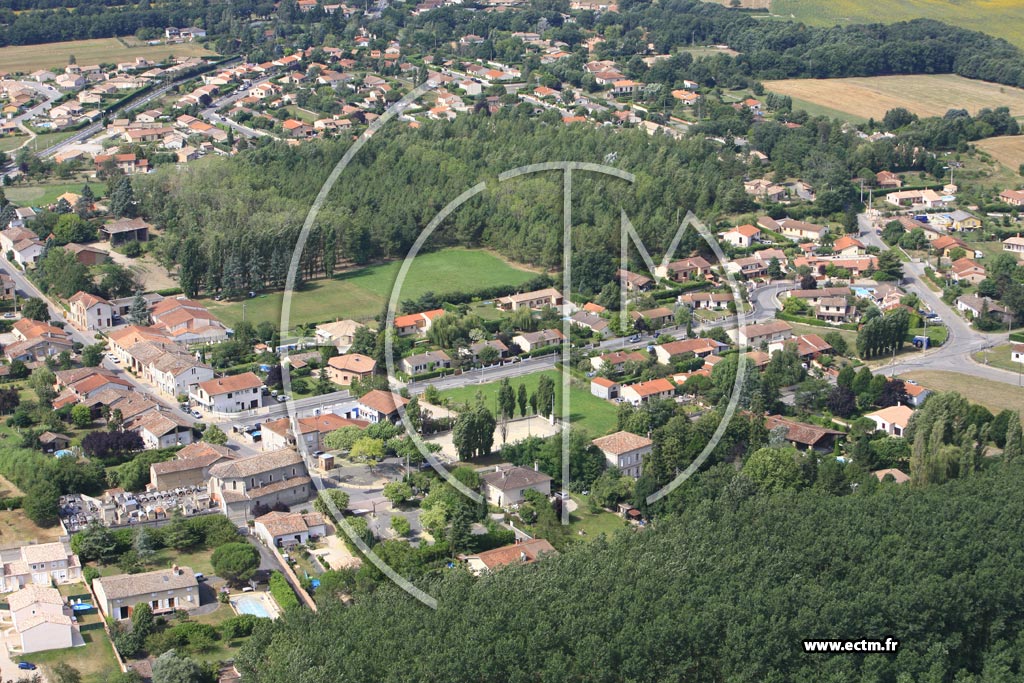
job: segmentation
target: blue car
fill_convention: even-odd
[[[36,670],[37,666],[31,662],[27,662],[23,661],[18,663],[18,668],[22,670]]]

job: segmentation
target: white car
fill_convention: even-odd
[[[113,363],[118,364],[120,363],[120,360],[116,355],[112,354],[107,354],[107,358]]]

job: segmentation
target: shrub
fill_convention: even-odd
[[[284,611],[300,607],[299,601],[290,585],[284,575],[275,571],[270,576],[269,583],[270,593],[281,608]]]

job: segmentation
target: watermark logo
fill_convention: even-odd
[[[611,165],[572,161],[549,161],[507,170],[498,176],[497,184],[536,173],[560,173],[562,177],[563,211],[563,246],[560,290],[562,301],[568,306],[573,292],[573,260],[572,219],[573,179],[576,174],[598,174],[632,184],[636,176]],[[728,259],[712,234],[692,213],[688,213],[676,231],[659,265],[654,262],[632,223],[626,210],[621,208],[619,273],[623,273],[620,326],[624,331],[630,327],[625,277],[631,244],[651,273],[663,272],[669,265],[686,231],[694,229],[715,255],[736,302],[742,301],[740,287],[727,263]],[[330,173],[305,219],[290,265],[283,302],[281,318],[282,334],[290,328],[290,312],[296,277],[306,240],[327,197],[352,159],[376,132],[434,86],[429,82],[416,88],[390,108],[357,139]],[[387,374],[390,387],[396,390],[401,385],[395,368],[393,333],[403,286],[416,257],[439,226],[465,203],[489,188],[486,182],[480,182],[450,201],[425,227],[414,242],[401,265],[388,302],[385,325],[385,350]],[[563,488],[567,488],[572,478],[570,455],[571,376],[568,369],[571,364],[571,318],[566,314],[562,317],[561,372],[561,479]],[[667,495],[695,473],[706,461],[721,439],[737,409],[747,364],[739,362],[732,392],[717,429],[696,459],[671,481],[646,499],[652,504]],[[322,497],[341,529],[371,563],[401,588],[431,608],[437,608],[437,600],[399,574],[378,556],[356,532],[327,495]],[[399,408],[399,415],[407,435],[432,468],[455,489],[471,500],[482,504],[483,497],[454,477],[429,448],[418,433],[403,406]],[[298,444],[317,490],[322,494],[327,488],[322,478],[314,473],[310,456],[300,438]],[[294,433],[298,433],[298,412],[290,399],[286,404]],[[283,363],[282,374],[286,394],[291,395],[289,364]],[[743,306],[737,305],[736,322],[737,330],[747,324]],[[570,517],[568,506],[563,505],[561,522],[568,525]]]

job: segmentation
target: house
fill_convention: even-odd
[[[770,415],[765,417],[765,428],[770,432],[777,430],[783,432],[783,438],[798,449],[811,449],[823,452],[832,450],[835,441],[843,432],[797,421],[778,415]]]
[[[698,292],[680,295],[677,300],[681,304],[695,310],[722,310],[727,309],[734,300],[733,294],[729,292]]]
[[[755,226],[748,224],[738,226],[734,227],[729,230],[724,232],[719,235],[723,240],[735,247],[742,248],[747,248],[760,241],[761,230]]]
[[[157,409],[138,416],[124,423],[125,430],[135,432],[141,437],[146,449],[158,449],[191,444],[193,440],[193,432],[191,424],[180,417],[174,412]]]
[[[443,351],[430,351],[419,354],[416,354],[402,359],[401,363],[401,367],[403,371],[410,375],[416,375],[433,371],[437,369],[450,368],[452,363],[451,358]]]
[[[814,242],[819,242],[823,235],[829,231],[828,227],[810,223],[786,217],[773,222],[778,227],[777,232],[781,232],[783,236],[796,240],[810,240]],[[757,224],[764,227],[763,222],[766,217],[762,217]]]
[[[888,478],[888,480],[898,484],[906,483],[910,481],[910,477],[900,470],[893,468],[884,469],[872,471],[871,473],[879,482],[885,482]]]
[[[1017,235],[1003,240],[1002,245],[1003,250],[1009,252],[1014,253],[1024,258],[1024,238],[1018,233]]]
[[[193,355],[183,351],[180,346],[158,345],[146,342],[132,346],[129,350],[133,366],[139,357],[140,347],[151,347],[155,349],[156,357],[148,360],[142,364],[142,375],[168,398],[176,398],[189,395],[197,385],[214,379],[214,372],[211,366],[200,361]]]
[[[631,311],[630,316],[636,326],[641,320],[646,329],[653,330],[659,329],[672,323],[674,319],[674,314],[672,310],[666,307],[660,307],[643,311]]]
[[[884,170],[875,174],[875,182],[878,187],[885,189],[898,189],[902,187],[903,182],[899,175],[886,170]]]
[[[316,326],[316,341],[318,345],[333,345],[341,353],[346,353],[354,342],[354,337],[357,331],[366,326],[353,320],[341,320]]]
[[[614,400],[618,398],[620,394],[620,385],[615,381],[602,377],[595,377],[591,380],[590,387],[591,394],[599,398],[606,400]]]
[[[1016,207],[1024,206],[1024,190],[1005,190],[999,194],[998,199],[1003,202],[1012,206],[1018,206]]]
[[[297,418],[296,422],[306,453],[315,453],[325,449],[324,436],[343,427],[356,427],[364,430],[370,423],[366,421],[348,419],[333,413],[326,412],[315,416]],[[284,417],[279,419],[265,422],[260,425],[262,447],[264,451],[278,450],[286,448],[296,448],[298,444],[290,417]]]
[[[8,638],[15,634],[20,642],[20,654],[27,654],[48,650],[68,648],[82,642],[77,623],[72,620],[72,613],[58,589],[48,586],[30,585],[11,594],[7,599],[14,634],[8,632]]]
[[[710,338],[698,338],[681,340],[655,346],[654,349],[659,363],[665,365],[669,364],[672,358],[691,353],[698,357],[705,358],[729,347],[728,346]]]
[[[744,191],[748,194],[756,198],[771,202],[778,202],[784,200],[787,196],[787,191],[785,187],[767,180],[768,179],[757,179],[744,182]]]
[[[957,249],[962,249],[967,253],[973,253],[973,250],[963,241],[956,237],[946,235],[942,235],[931,241],[930,248],[945,257],[950,258],[953,251]]]
[[[494,470],[480,475],[487,502],[498,507],[507,507],[524,501],[523,493],[527,490],[533,490],[550,497],[552,477],[536,469],[530,469],[518,466],[496,466]]]
[[[876,423],[876,429],[884,432],[891,436],[902,437],[913,414],[913,410],[910,407],[901,405],[887,407],[864,415]]]
[[[254,519],[254,534],[269,547],[286,548],[295,545],[305,544],[311,539],[315,539],[328,535],[324,518],[320,513],[314,512],[309,513],[273,511]]]
[[[814,314],[816,319],[835,324],[850,322],[856,310],[845,297],[822,297],[814,308]]]
[[[921,407],[932,392],[916,383],[911,381],[904,381],[904,388],[908,397],[908,404],[915,408]]]
[[[781,298],[797,298],[812,306],[819,304],[822,298],[837,297],[848,297],[852,295],[852,291],[850,287],[846,286],[836,286],[832,287],[824,287],[813,289],[805,289],[791,290],[779,294]]]
[[[86,244],[68,243],[63,248],[68,251],[74,253],[77,261],[82,264],[88,266],[100,265],[106,262],[109,256],[108,252]]]
[[[1011,348],[1011,362],[1024,363],[1024,344],[1020,343],[1016,343]]]
[[[711,264],[701,256],[694,256],[675,261],[662,266],[656,266],[655,275],[659,278],[669,278],[675,281],[706,279],[711,272]]]
[[[0,300],[5,301],[14,299],[16,294],[16,284],[12,277],[5,273],[0,273]]]
[[[951,265],[950,271],[953,281],[958,283],[965,282],[974,285],[978,284],[986,279],[986,269],[978,264],[973,259],[966,257],[955,260]]]
[[[307,502],[313,492],[313,486],[302,458],[294,449],[281,449],[214,464],[210,469],[207,489],[211,499],[221,512],[234,521],[246,521],[261,506],[271,507],[278,504],[295,505]]]
[[[982,297],[972,294],[958,296],[956,303],[956,308],[972,320],[986,313],[991,317],[998,318],[1004,325],[1013,321],[1013,312],[989,297]]]
[[[638,479],[641,475],[644,458],[653,451],[653,441],[649,438],[624,431],[619,431],[612,434],[595,439],[591,442],[604,454],[607,465],[617,468],[622,474]]]
[[[207,410],[215,412],[229,413],[252,409],[260,407],[263,381],[251,371],[237,375],[222,377],[198,383],[189,395],[192,400]]]
[[[521,308],[538,309],[550,306],[555,307],[562,305],[563,301],[561,292],[553,288],[545,288],[545,289],[496,298],[496,304],[499,309],[509,311],[514,311]]]
[[[858,256],[864,254],[866,249],[865,245],[857,239],[848,235],[844,235],[834,242],[832,249],[834,254],[845,256]]]
[[[675,387],[669,380],[661,378],[651,380],[628,385],[622,388],[621,397],[635,406],[652,401],[672,398],[675,392]]]
[[[769,344],[768,351],[772,353],[782,350],[791,349],[804,361],[816,360],[820,355],[833,352],[832,346],[817,334],[805,334],[782,341]]]
[[[746,325],[736,329],[730,329],[727,333],[735,343],[752,347],[759,347],[763,344],[769,344],[791,338],[793,327],[786,322],[779,320],[774,320],[762,323]]]
[[[189,444],[177,452],[175,459],[151,464],[150,469],[150,489],[160,491],[188,487],[203,486],[209,478],[209,469],[219,463],[235,459],[237,457],[232,450],[224,446],[200,442]]]
[[[153,226],[140,218],[122,218],[105,223],[100,229],[101,238],[113,245],[119,244],[130,241],[148,241],[149,233]]]
[[[69,310],[68,321],[76,328],[82,331],[97,330],[112,326],[113,312],[110,302],[103,298],[85,292],[79,291],[69,299]]]
[[[592,357],[591,364],[594,370],[600,371],[606,369],[613,372],[621,372],[624,368],[627,362],[645,363],[650,360],[650,356],[646,353],[638,351],[627,352],[623,351],[616,351],[609,353]]]
[[[43,453],[52,453],[69,448],[70,438],[66,435],[49,431],[45,431],[37,437]]]
[[[654,280],[646,275],[631,272],[631,271],[620,269],[615,272],[615,277],[619,279],[628,292],[639,292],[648,291],[654,286]]]
[[[367,379],[375,373],[376,360],[362,354],[353,353],[330,358],[324,371],[332,382],[341,386],[350,386],[354,381]]]
[[[907,207],[922,206],[926,208],[944,208],[950,200],[950,198],[941,196],[933,190],[929,189],[923,190],[914,190],[894,192],[890,193],[885,196],[885,200],[892,205],[899,207]]]
[[[7,592],[31,585],[48,587],[54,584],[74,583],[81,580],[81,565],[79,559],[65,542],[57,541],[22,546],[14,552],[5,551],[3,563],[0,567],[0,592]]]
[[[982,220],[967,211],[957,210],[946,215],[949,221],[949,228],[954,231],[973,231],[981,228],[982,224]]]
[[[559,330],[553,329],[548,329],[535,332],[523,332],[513,337],[512,342],[525,352],[529,353],[538,349],[559,344],[565,339],[564,335]]]
[[[577,325],[603,336],[609,332],[609,321],[594,313],[583,310],[571,315],[570,320],[573,325]]]
[[[473,362],[479,362],[481,352],[486,348],[493,348],[497,353],[499,359],[507,358],[509,351],[508,347],[501,340],[485,340],[471,344],[467,349],[461,349],[459,354],[471,356]]]
[[[434,320],[444,314],[444,309],[436,309],[429,311],[404,315],[395,317],[394,322],[394,326],[399,336],[415,335],[424,334],[429,330]]]
[[[155,615],[168,614],[181,610],[192,611],[200,606],[200,598],[197,580],[192,568],[175,566],[169,569],[133,574],[126,574],[98,577],[93,582],[93,590],[98,600],[98,607],[105,617],[120,621],[130,619],[136,604],[148,604]]]
[[[226,340],[229,336],[228,328],[222,323],[201,304],[183,296],[160,300],[152,306],[150,313],[153,323],[153,328],[165,332],[168,337],[183,344],[188,344],[200,342],[213,343]]]
[[[473,574],[479,576],[487,572],[495,571],[503,567],[515,564],[531,564],[548,555],[556,555],[557,552],[546,539],[530,538],[516,543],[464,557],[468,569]]]
[[[399,410],[407,404],[409,400],[397,394],[382,390],[372,390],[358,400],[356,412],[358,419],[365,420],[373,424],[385,421],[397,422],[400,418]]]

